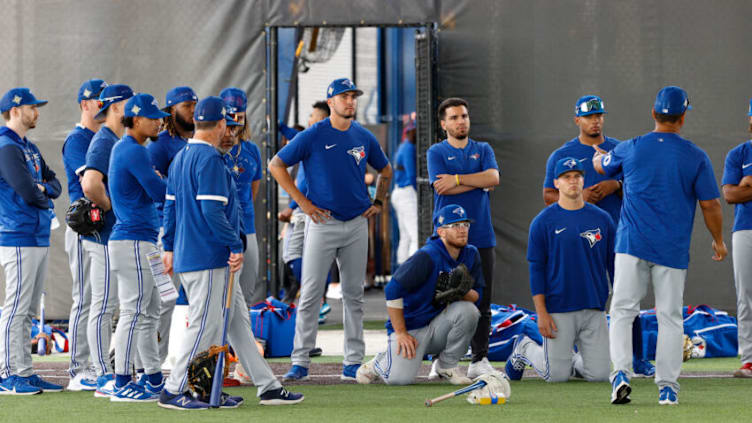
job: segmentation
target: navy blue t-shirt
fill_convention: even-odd
[[[609,280],[613,281],[615,229],[613,221],[607,212],[589,203],[579,210],[565,210],[558,203],[554,203],[541,211],[532,221],[529,231],[527,258],[529,263],[531,292],[533,296],[541,294],[545,296],[546,309],[550,313],[561,313],[587,309],[604,310],[609,292]]]
[[[160,220],[157,214],[155,202],[164,202],[166,183],[155,173],[146,148],[138,143],[133,137],[126,135],[113,147],[109,171],[109,190],[113,210],[116,216],[116,221],[109,240],[138,240],[156,243],[158,239]]]
[[[728,153],[725,162],[724,170],[721,185],[738,185],[743,178],[752,174],[752,141],[748,141],[737,146]],[[735,204],[735,217],[732,232],[752,229],[752,200],[747,202]]]
[[[330,119],[326,118],[296,135],[292,140],[276,154],[288,167],[302,161],[305,167],[308,193],[307,198],[318,207],[331,211],[333,217],[341,221],[348,221],[362,214],[371,206],[371,200],[364,180],[367,163],[379,171],[388,165],[388,161],[376,138],[356,121],[353,121],[347,131],[340,131],[332,127]]]
[[[99,171],[103,174],[103,181],[108,196],[109,196],[108,175],[110,158],[112,150],[115,144],[119,139],[115,133],[108,127],[103,125],[97,133],[93,137],[86,154],[86,158],[85,169],[91,169]],[[111,232],[116,220],[115,213],[111,209],[105,213],[105,224],[103,229],[99,232],[98,237],[94,236],[83,236],[81,238],[94,242],[105,245],[107,244]]]
[[[95,133],[89,129],[80,125],[77,125],[68,135],[64,143],[62,150],[62,159],[68,181],[68,191],[70,204],[84,196],[83,191],[81,186],[78,172],[82,171],[85,167],[87,150]]]
[[[609,177],[623,173],[623,188],[624,194],[622,210],[617,232],[616,253],[625,253],[664,266],[680,269],[688,268],[690,242],[697,202],[715,199],[720,196],[710,160],[706,153],[690,141],[674,133],[652,132],[620,143],[607,155],[602,158],[602,166]]]
[[[592,160],[595,150],[592,146],[586,145],[580,142],[577,136],[556,150],[549,156],[546,167],[546,174],[543,186],[546,188],[556,189],[554,184],[555,174],[555,165],[561,158],[572,157],[578,160],[583,166],[585,170],[584,179],[584,188],[587,188],[600,182],[612,179],[621,180],[622,178],[620,174],[613,177],[607,177],[596,172],[592,164]],[[616,224],[618,224],[622,202],[620,195],[616,191],[600,200],[596,205],[602,209],[608,212]],[[605,141],[597,146],[606,151],[610,151],[620,142],[613,138],[605,137]]]
[[[427,161],[429,177],[432,184],[436,181],[439,174],[467,174],[478,173],[490,169],[499,169],[493,150],[488,143],[468,139],[468,143],[462,150],[452,147],[447,140],[432,145],[427,152]],[[446,205],[455,204],[462,206],[473,221],[469,231],[469,243],[479,248],[488,248],[496,246],[496,239],[491,220],[489,193],[483,189],[477,188],[464,193],[453,195],[434,195],[434,214]]]

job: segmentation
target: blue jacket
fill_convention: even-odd
[[[60,196],[61,186],[54,173],[46,164],[36,146],[7,127],[1,127],[0,132],[0,246],[24,247],[28,246],[49,247],[50,226],[53,204],[51,199]],[[38,189],[37,184],[45,186],[45,193]]]

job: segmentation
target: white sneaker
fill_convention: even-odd
[[[434,369],[437,376],[432,379],[429,373],[429,381],[437,378],[445,380],[454,385],[468,385],[473,382],[466,376],[462,376],[458,367],[448,369],[444,369],[438,366],[438,360],[435,360],[432,366],[432,372]]]
[[[245,370],[239,362],[238,362],[235,367],[234,371],[230,375],[230,377],[235,379],[239,381],[243,384],[252,384],[253,382],[250,376],[246,374]]]
[[[342,299],[342,295],[340,283],[331,283],[327,289],[326,296],[326,298],[331,299]]]
[[[375,358],[366,363],[362,364],[359,368],[356,374],[356,379],[357,383],[362,384],[369,384],[377,380],[379,377],[374,368]]]
[[[467,371],[467,377],[470,379],[474,379],[480,376],[490,374],[496,371],[491,365],[487,358],[485,357],[481,360],[470,364]]]
[[[70,379],[68,384],[65,390],[72,391],[95,391],[97,387],[96,379],[91,379],[87,378],[86,372],[80,372]]]
[[[439,360],[435,359],[432,361],[432,365],[428,375],[428,380],[435,380],[439,379],[439,376],[436,370],[438,363],[438,361]]]

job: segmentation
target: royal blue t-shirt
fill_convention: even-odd
[[[307,197],[317,207],[331,211],[333,217],[341,221],[348,221],[362,214],[372,205],[364,180],[367,163],[379,171],[388,165],[388,161],[376,138],[356,121],[353,121],[347,131],[340,131],[332,127],[330,120],[326,118],[296,135],[292,140],[276,154],[286,165],[290,166],[302,161],[305,167],[308,192]]]
[[[186,147],[177,154],[170,167],[164,213],[164,223],[165,233],[162,239],[165,251],[174,251],[174,271],[180,273],[226,267],[230,252],[242,253],[243,245],[240,237],[241,219],[237,190],[233,178],[216,148],[210,144],[203,141],[191,139]]]
[[[530,225],[527,255],[529,264],[531,292],[533,296],[541,294],[545,296],[546,309],[550,313],[561,313],[589,309],[604,310],[609,293],[609,280],[613,281],[614,267],[614,246],[616,231],[613,221],[607,212],[589,203],[579,210],[565,210],[557,202],[541,210]]]
[[[146,148],[138,143],[133,137],[126,135],[113,147],[109,171],[109,189],[112,207],[116,216],[116,221],[109,240],[137,240],[157,243],[160,222],[155,203],[164,201],[166,186],[164,181],[155,173]]]
[[[416,149],[415,144],[408,141],[404,141],[400,145],[395,156],[394,169],[394,179],[395,185],[401,188],[403,187],[410,186],[416,189]]]
[[[499,169],[493,150],[488,143],[468,139],[468,144],[462,149],[455,148],[446,140],[431,146],[427,152],[427,160],[429,179],[432,184],[436,181],[439,174],[467,174],[478,173],[490,169]],[[446,205],[455,204],[462,206],[473,221],[469,231],[469,243],[479,248],[488,248],[496,246],[496,239],[491,220],[489,192],[479,188],[456,195],[434,195],[434,214]]]
[[[179,136],[171,136],[167,130],[160,132],[156,141],[150,143],[146,146],[153,166],[162,176],[165,180],[168,177],[169,167],[176,154],[187,145],[187,140]],[[164,202],[161,201],[156,204],[158,214],[160,221],[160,227],[162,224]]]
[[[92,139],[95,133],[86,127],[77,124],[75,128],[69,133],[64,143],[62,150],[62,159],[68,181],[68,191],[70,204],[84,196],[77,171],[83,171],[86,161],[86,154]]]
[[[752,139],[737,146],[728,153],[725,162],[724,170],[721,185],[738,185],[742,179],[746,176],[752,175]],[[747,202],[735,204],[735,217],[732,232],[752,229],[752,200]]]
[[[546,174],[543,186],[546,188],[557,189],[554,185],[555,173],[555,165],[561,158],[572,157],[578,160],[583,166],[585,170],[584,179],[584,189],[605,180],[616,179],[621,181],[621,174],[614,177],[607,177],[596,172],[592,164],[592,160],[595,150],[592,146],[586,145],[580,142],[577,136],[556,150],[549,156],[546,167]],[[616,191],[600,200],[596,205],[610,214],[614,222],[618,224],[622,202],[620,195]],[[609,137],[605,137],[605,141],[597,146],[606,151],[611,151],[620,141]]]
[[[652,132],[620,143],[602,159],[602,165],[607,175],[612,176],[623,173],[623,187],[624,195],[621,216],[617,229],[616,252],[628,254],[664,266],[680,269],[688,268],[690,242],[697,202],[715,199],[720,197],[711,162],[706,153],[690,141],[674,133]]]
[[[109,192],[108,175],[110,158],[113,147],[117,143],[119,139],[115,133],[108,127],[103,125],[93,137],[86,154],[86,158],[85,169],[91,169],[99,171],[103,174],[103,181],[108,196],[110,196]],[[111,232],[116,220],[115,213],[111,209],[105,213],[105,224],[103,229],[99,231],[98,237],[94,236],[83,236],[81,238],[94,242],[105,245],[107,244]]]
[[[387,301],[403,298],[403,313],[407,330],[417,329],[428,325],[446,306],[435,307],[432,303],[436,287],[436,281],[441,273],[449,273],[460,264],[465,264],[475,281],[473,288],[479,295],[476,305],[480,303],[485,286],[480,263],[480,255],[474,246],[468,245],[461,250],[457,260],[453,259],[440,238],[434,236],[420,249],[399,267],[385,288],[385,296]],[[391,321],[386,321],[387,334],[391,334],[394,330]]]
[[[254,211],[254,206],[252,192],[252,182],[262,179],[261,155],[258,147],[254,143],[247,141],[241,141],[223,157],[227,166],[234,178],[238,191],[242,213],[242,218],[246,234],[255,234]]]

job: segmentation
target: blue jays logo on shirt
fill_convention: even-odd
[[[471,159],[478,160],[480,156],[478,153],[475,153],[469,156]]]
[[[592,249],[598,242],[602,240],[602,237],[600,228],[596,228],[598,229],[589,230],[581,233],[580,236],[586,239],[589,243]]]
[[[365,156],[365,151],[363,146],[359,146],[351,149],[347,151],[347,153],[354,157],[358,165],[359,165],[361,160],[366,157]]]
[[[603,159],[602,163],[604,166],[608,166],[610,163],[612,159],[612,155],[610,151]]]

